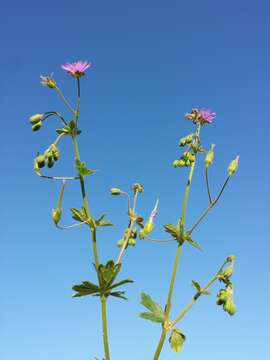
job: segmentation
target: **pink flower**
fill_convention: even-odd
[[[209,123],[208,124],[212,123],[212,121],[215,117],[216,115],[217,114],[208,109],[201,109],[193,108],[191,112],[186,114],[185,117],[190,120],[191,120],[195,123],[205,124]]]
[[[91,65],[92,64],[86,61],[77,61],[73,63],[66,63],[61,66],[62,68],[63,69],[67,71],[71,76],[79,78],[80,77],[86,74],[85,73],[85,72]]]
[[[199,116],[199,120],[202,124],[205,123],[212,123],[213,119],[216,117],[216,113],[213,112],[209,109],[199,109],[198,112]]]

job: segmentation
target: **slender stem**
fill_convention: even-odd
[[[69,110],[74,114],[75,114],[75,110],[72,107],[68,101],[65,97],[63,93],[62,92],[59,87],[56,86],[55,88],[59,95],[62,100]]]
[[[80,79],[81,78],[77,77],[77,106],[75,115],[76,117],[76,128],[78,124],[78,120],[80,112],[80,96],[81,98],[80,89]]]
[[[210,205],[212,203],[212,199],[211,194],[209,181],[208,172],[208,167],[206,167],[205,174],[207,189],[209,201]]]
[[[107,323],[106,306],[107,300],[106,296],[102,295],[101,297],[102,311],[102,321],[103,339],[105,355],[105,360],[110,360],[109,346],[108,339],[108,332]]]
[[[175,281],[181,252],[181,245],[179,242],[177,249],[174,262],[173,268],[168,295],[167,301],[165,309],[165,322],[169,320],[172,301],[172,298]],[[185,218],[187,207],[188,198],[192,180],[194,172],[196,161],[197,156],[195,156],[195,159],[191,166],[189,174],[185,192],[184,197],[182,209],[180,221],[183,228],[185,223]],[[158,360],[166,337],[167,330],[165,329],[163,324],[162,332],[159,341],[154,357],[154,360]],[[197,139],[199,136],[201,127],[199,124],[197,131]]]
[[[127,234],[125,236],[124,242],[119,253],[116,264],[120,263],[121,261],[121,259],[128,245],[128,242],[131,236],[133,230],[134,224],[135,226],[136,220],[134,219],[132,219],[129,225]]]
[[[201,295],[217,280],[219,275],[227,261],[226,260],[218,271],[205,286],[198,291],[194,296],[192,300],[180,314],[176,317],[174,321],[170,324],[171,328],[177,324],[183,317],[192,307]]]
[[[198,219],[191,228],[188,232],[190,235],[195,229],[201,222],[206,216],[211,209],[216,205],[224,191],[227,184],[230,178],[230,176],[228,176],[225,180],[223,185],[218,195],[217,196],[203,212]]]
[[[162,327],[162,332],[160,337],[158,345],[155,352],[153,360],[158,360],[166,338],[167,331],[163,328]]]

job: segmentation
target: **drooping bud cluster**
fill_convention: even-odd
[[[46,165],[50,168],[53,166],[55,161],[57,161],[60,155],[60,151],[59,150],[55,144],[52,144],[42,155],[38,155],[34,160],[34,170],[37,171],[42,168]]]
[[[217,295],[217,302],[216,300],[217,305],[221,305],[223,306],[223,310],[232,316],[236,313],[236,306],[233,300],[233,285],[231,281],[231,277],[233,273],[235,256],[229,256],[226,260],[226,262],[230,264],[227,268],[222,271],[219,276],[219,280],[225,284],[225,288],[220,290]]]
[[[192,143],[194,135],[193,133],[190,134],[180,139],[179,144],[180,147],[183,147]]]
[[[34,131],[38,131],[41,127],[42,125],[42,121],[44,118],[44,114],[38,114],[40,113],[33,115],[29,118],[29,121],[32,126],[32,130]]]
[[[130,236],[128,240],[128,245],[133,246],[135,246],[136,245],[137,231],[135,228],[133,231],[132,229]],[[127,236],[130,230],[130,229],[126,228],[123,236],[119,241],[118,239],[117,245],[118,247],[122,247],[123,246]]]
[[[178,167],[189,167],[195,160],[195,156],[192,152],[188,151],[185,151],[182,156],[178,159],[173,162],[173,167],[177,168]]]

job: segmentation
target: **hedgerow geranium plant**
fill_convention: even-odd
[[[233,300],[233,286],[231,278],[234,270],[235,256],[228,256],[218,270],[206,284],[202,285],[192,279],[194,294],[189,304],[172,320],[171,315],[173,293],[181,251],[184,245],[190,245],[200,250],[200,246],[193,238],[194,231],[219,201],[231,177],[238,168],[239,155],[229,164],[224,183],[214,197],[210,188],[208,172],[214,158],[214,143],[207,152],[202,145],[200,136],[202,129],[212,123],[216,116],[214,112],[207,109],[194,108],[184,116],[193,123],[195,130],[189,134],[181,138],[178,145],[183,150],[179,158],[173,162],[173,168],[189,167],[189,173],[184,194],[181,215],[175,224],[165,224],[164,229],[171,239],[165,240],[156,240],[151,237],[158,208],[158,200],[146,221],[137,211],[137,200],[144,190],[143,185],[139,183],[132,184],[130,193],[115,187],[111,188],[111,194],[115,196],[125,196],[127,200],[127,208],[128,222],[127,226],[123,231],[123,237],[116,243],[120,250],[116,259],[109,260],[104,264],[100,263],[99,256],[100,251],[97,236],[99,228],[112,226],[103,213],[98,218],[92,214],[88,202],[86,187],[86,178],[95,173],[81,160],[78,142],[78,138],[81,133],[79,128],[80,108],[81,79],[91,64],[86,61],[79,61],[72,63],[67,63],[61,66],[74,80],[77,90],[77,98],[75,106],[68,101],[52,75],[48,76],[41,76],[41,83],[46,87],[55,91],[60,97],[69,112],[68,119],[58,111],[51,111],[35,114],[29,118],[33,132],[39,131],[47,119],[54,118],[59,121],[61,126],[56,129],[57,137],[47,148],[36,156],[34,160],[34,172],[42,178],[54,180],[62,185],[56,206],[51,211],[52,220],[58,229],[71,229],[81,226],[85,226],[91,238],[94,266],[96,279],[84,280],[80,283],[73,286],[74,297],[94,296],[100,299],[102,319],[102,330],[105,360],[110,360],[110,355],[107,316],[107,303],[110,296],[122,299],[126,299],[122,286],[132,282],[131,279],[119,279],[124,255],[129,248],[136,245],[137,239],[160,242],[173,241],[175,245],[175,258],[170,281],[166,304],[162,306],[145,293],[141,293],[141,303],[147,311],[140,313],[141,318],[146,319],[159,324],[161,331],[153,356],[154,360],[159,359],[166,338],[168,337],[171,349],[179,353],[186,338],[182,330],[177,326],[188,312],[201,296],[210,294],[209,289],[212,284],[217,281],[221,284],[221,288],[217,294],[217,303],[230,315],[235,315],[236,307]],[[188,199],[197,158],[204,155],[205,180],[209,203],[198,219],[191,227],[187,227],[185,222]],[[75,170],[75,175],[67,176],[56,176],[42,173],[46,167],[53,168],[60,156],[59,144],[64,137],[69,137],[73,146],[73,154]],[[67,226],[61,224],[62,208],[62,202],[65,188],[70,181],[76,181],[81,190],[81,208],[70,208],[71,215],[75,222]]]

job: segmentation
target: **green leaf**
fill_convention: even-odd
[[[118,282],[113,284],[113,285],[109,287],[109,290],[111,290],[122,285],[129,283],[133,283],[134,281],[130,279],[125,279],[123,280]]]
[[[184,240],[188,241],[189,244],[201,251],[202,251],[202,249],[200,245],[194,240],[189,237],[188,237]]]
[[[198,282],[197,282],[193,280],[192,279],[192,284],[193,288],[199,292],[201,291],[201,287]]]
[[[165,319],[165,314],[163,313],[157,313],[147,312],[143,312],[139,314],[140,317],[144,319],[150,320],[150,321],[159,323],[163,323]]]
[[[126,293],[123,291],[119,291],[117,292],[113,292],[109,293],[111,296],[119,298],[126,300],[127,300],[129,299],[122,294]]]
[[[211,292],[207,290],[206,290],[202,292],[202,294],[207,295],[211,295]]]
[[[145,293],[141,293],[141,301],[140,303],[147,308],[151,312],[144,312],[140,314],[140,317],[151,321],[156,322],[162,323],[165,319],[165,314],[161,306],[153,300],[150,296]]]
[[[109,220],[105,219],[105,214],[103,214],[96,220],[95,221],[96,226],[104,227],[107,226],[113,226],[113,225]]]
[[[141,299],[140,304],[141,304],[145,307],[152,312],[156,312],[163,311],[160,305],[154,301],[153,300],[149,295],[143,292],[141,294]]]
[[[106,265],[100,264],[97,271],[100,282],[101,285],[104,290],[108,289],[112,284],[120,270],[121,264],[114,264],[114,262],[113,260],[109,260]]]
[[[76,166],[76,168],[78,172],[81,176],[85,176],[93,174],[95,171],[88,168],[86,166],[85,162],[81,162],[81,161],[77,159],[75,164]]]
[[[77,292],[72,296],[75,297],[80,297],[89,295],[98,294],[100,293],[100,288],[96,285],[88,281],[83,281],[81,284],[75,285],[72,288],[72,289]]]
[[[164,224],[165,231],[169,233],[174,239],[178,239],[179,235],[179,232],[175,226],[171,224],[166,224],[165,226]]]
[[[170,344],[171,348],[174,352],[180,352],[182,348],[184,342],[186,338],[185,335],[178,329],[176,328],[172,330],[171,335],[169,339]]]
[[[82,207],[80,210],[75,208],[71,208],[70,210],[72,214],[73,219],[74,219],[81,222],[87,221],[87,217],[85,211],[84,207],[83,209]]]

